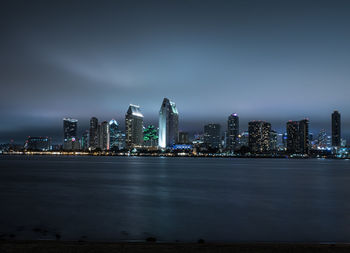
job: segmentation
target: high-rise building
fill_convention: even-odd
[[[101,123],[100,130],[100,149],[104,151],[109,150],[110,148],[110,140],[109,123],[106,121],[105,121]]]
[[[127,149],[131,149],[137,147],[141,147],[143,144],[143,116],[142,114],[139,106],[130,104],[130,105],[125,116],[126,141],[126,147]]]
[[[87,129],[83,134],[81,140],[80,139],[81,144],[80,145],[82,150],[88,150],[89,146],[89,132]]]
[[[335,147],[340,147],[341,145],[341,116],[339,112],[338,111],[334,111],[332,114],[332,146]]]
[[[159,144],[158,144],[160,148],[164,148],[171,147],[178,142],[179,133],[178,132],[178,111],[176,107],[176,104],[168,99],[169,98],[164,98],[164,99],[159,112]]]
[[[64,140],[66,141],[72,138],[76,138],[77,136],[77,124],[78,120],[70,118],[64,118],[63,120],[64,136]]]
[[[244,146],[247,147],[249,146],[249,132],[247,131],[242,132],[239,136],[239,146],[242,147]]]
[[[158,145],[158,130],[155,126],[151,125],[150,125],[144,129],[144,146],[149,147],[157,147]]]
[[[318,135],[317,141],[318,143],[318,148],[321,149],[325,149],[327,146],[327,134],[325,129],[321,129]]]
[[[219,124],[209,124],[204,126],[204,144],[209,148],[216,149],[220,148],[221,144],[221,128]]]
[[[179,132],[179,139],[178,143],[181,144],[189,144],[189,136],[188,132]]]
[[[271,124],[267,122],[263,121],[251,121],[253,122],[249,122],[248,126],[249,138],[249,147],[251,152],[254,153],[265,153],[270,151],[270,140]]]
[[[113,119],[109,121],[109,125],[110,143],[110,149],[112,149],[118,147],[118,134],[120,133],[119,126],[119,125],[116,120]]]
[[[308,119],[303,119],[305,120],[297,121],[288,121],[286,126],[287,130],[287,152],[291,154],[308,154],[309,152],[309,123]]]
[[[232,114],[228,117],[227,134],[226,148],[229,150],[233,151],[238,147],[239,143],[239,118],[237,114],[235,113],[233,114]]]
[[[273,151],[277,151],[278,149],[278,133],[276,131],[272,130],[271,129],[270,136],[270,150]]]
[[[99,142],[98,123],[98,119],[96,117],[92,117],[90,120],[89,140],[89,148],[92,150],[94,150],[99,147]]]
[[[304,120],[299,121],[299,152],[302,154],[309,154],[309,121],[308,119],[304,119]]]
[[[64,150],[71,150],[75,149],[73,143],[74,145],[77,140],[78,142],[77,133],[77,126],[78,120],[70,118],[64,118],[63,121],[64,139],[63,146]]]
[[[297,121],[288,121],[286,126],[287,136],[287,152],[291,154],[298,153],[299,153],[299,122]]]

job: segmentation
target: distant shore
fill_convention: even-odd
[[[108,242],[96,242],[52,241],[20,241],[13,240],[9,241],[0,241],[0,253],[33,252],[34,253],[48,252],[52,253],[61,252],[73,252],[77,253],[84,252],[99,252],[103,253],[118,252],[126,253],[133,252],[145,252],[149,253],[154,252],[165,252],[169,253],[176,252],[218,252],[222,253],[231,252],[257,253],[284,252],[321,252],[350,252],[350,244],[340,243],[326,243],[322,244],[318,243],[204,243],[165,243],[143,242],[138,243],[126,242],[120,242],[116,243]]]
[[[209,154],[203,153],[199,154],[185,153],[133,153],[123,152],[119,153],[105,152],[83,152],[79,151],[75,152],[49,151],[26,151],[28,152],[21,151],[16,152],[4,152],[0,153],[0,155],[9,156],[14,155],[33,156],[37,155],[48,156],[103,156],[110,157],[114,156],[131,157],[181,157],[204,158],[252,158],[287,159],[346,159],[350,159],[350,157],[321,156],[316,156],[294,155],[290,156],[285,154],[253,154],[249,155],[219,154]]]

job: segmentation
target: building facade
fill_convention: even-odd
[[[160,148],[164,148],[171,147],[175,144],[178,143],[179,134],[178,129],[178,111],[176,107],[176,104],[168,99],[169,98],[164,98],[164,99],[159,112],[159,141],[158,145]]]
[[[305,120],[295,121],[288,121],[286,125],[287,135],[287,152],[290,154],[309,154],[309,123],[308,119],[303,119]]]
[[[141,147],[143,144],[143,116],[142,114],[139,106],[130,104],[126,114],[125,117],[125,126],[126,148],[129,149]]]
[[[204,126],[204,143],[208,148],[213,149],[219,149],[221,146],[221,128],[219,124],[209,124]]]
[[[226,148],[231,151],[233,151],[238,147],[239,143],[239,118],[237,114],[235,113],[233,114],[232,114],[228,117],[227,128],[227,133]]]
[[[341,116],[339,112],[338,111],[334,111],[332,114],[332,146],[335,147],[340,147],[341,145]]]
[[[94,150],[99,147],[99,141],[98,124],[99,126],[97,117],[92,117],[90,120],[89,138],[89,148],[90,150]]]
[[[249,122],[248,126],[249,138],[249,144],[250,152],[253,153],[265,153],[270,151],[270,140],[271,124],[267,122],[263,121],[251,121],[253,122]]]

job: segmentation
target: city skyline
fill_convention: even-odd
[[[168,1],[113,1],[107,2],[89,1],[83,2],[3,1],[1,17],[3,38],[0,42],[0,83],[2,90],[0,97],[0,142],[20,141],[29,135],[49,135],[57,141],[60,137],[60,120],[66,116],[78,118],[83,128],[87,127],[92,116],[107,120],[115,117],[122,126],[126,105],[135,103],[142,106],[146,124],[157,124],[159,103],[164,96],[176,101],[181,113],[179,131],[197,132],[206,124],[219,123],[224,126],[227,116],[234,112],[242,116],[241,125],[247,125],[250,120],[266,120],[278,131],[284,128],[285,121],[310,117],[310,132],[319,132],[323,127],[330,133],[329,114],[335,110],[342,112],[342,135],[349,140],[350,132],[350,115],[348,95],[350,91],[350,49],[349,13],[350,2],[344,1],[281,1],[274,0],[266,1],[178,1],[174,2]]]
[[[225,121],[224,117],[220,120],[206,120],[200,123],[190,130],[181,129],[181,116],[176,115],[180,122],[178,124],[177,122],[178,132],[185,132],[190,134],[190,140],[196,134],[205,134],[204,126],[212,124],[219,124],[221,128],[221,134],[227,134],[229,129],[227,127],[228,122],[233,122],[229,120],[231,117],[239,119],[241,122],[241,115],[236,113],[231,113]],[[97,130],[99,117],[92,116],[94,117],[89,118],[88,124],[83,120],[81,125],[81,120],[70,117],[65,117],[58,121],[69,122],[71,121],[75,123],[74,135],[69,137],[80,138],[85,134],[87,130],[91,129],[92,124],[97,125],[92,128]],[[23,136],[23,140],[21,140],[21,136],[13,137],[8,140],[0,138],[1,143],[21,143],[31,136],[42,137],[50,137],[53,144],[62,144],[62,139],[66,139],[66,133],[61,134],[63,129],[59,128],[52,134],[27,134]],[[270,129],[282,134],[287,134],[286,122],[280,122],[277,124],[281,127],[275,127],[269,120],[259,119],[244,119],[243,115],[243,124],[239,123],[238,128],[238,134],[248,131],[250,122],[255,121],[265,121],[272,125]],[[130,104],[126,113],[127,114],[130,109],[135,107],[142,118],[142,123],[143,127],[151,126],[153,125],[159,128],[159,119],[152,121],[144,118],[142,108],[138,105]],[[326,131],[327,135],[332,136],[332,131],[333,117],[334,113],[340,113],[335,109],[329,117],[328,127],[322,127],[316,131],[312,131],[313,128],[309,126],[309,133],[317,136],[321,131]],[[125,112],[124,116],[109,118],[111,119],[103,119],[103,123],[114,121],[118,123],[118,128],[126,130],[125,119]],[[346,133],[347,129],[343,126],[344,124],[342,118],[341,125],[341,131]],[[162,105],[166,100],[171,103],[176,107],[175,103],[164,97]],[[90,130],[89,133],[89,146],[98,144],[91,144],[91,139],[92,141]],[[340,138],[348,141],[349,137],[342,134]],[[42,131],[39,127],[35,132]],[[310,120],[307,116],[302,118]],[[75,126],[79,121],[79,127]],[[290,118],[287,123],[292,121]],[[93,133],[94,137],[97,133]],[[227,137],[229,141],[229,134]],[[312,127],[312,120],[311,125]]]

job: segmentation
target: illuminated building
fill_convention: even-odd
[[[308,119],[304,119],[304,120],[299,121],[299,152],[302,154],[309,154],[309,123]]]
[[[98,119],[96,117],[92,117],[90,120],[89,140],[89,148],[92,150],[94,150],[99,147],[99,141],[98,124]]]
[[[249,145],[249,132],[247,131],[242,132],[239,136],[239,144],[241,147],[244,146],[248,147]]]
[[[51,150],[51,139],[47,137],[28,137],[28,138],[25,143],[24,148],[25,150],[30,151],[47,151]]]
[[[89,146],[89,132],[87,129],[83,134],[81,139],[80,141],[80,145],[82,150],[88,150]]]
[[[102,122],[100,127],[99,130],[99,138],[100,136],[99,143],[100,149],[104,151],[109,150],[110,146],[110,140],[109,123],[107,121],[103,121],[105,122]]]
[[[273,151],[277,151],[278,149],[278,135],[276,131],[272,130],[271,129],[270,136],[270,150]]]
[[[305,120],[297,121],[288,121],[286,126],[287,130],[287,152],[290,154],[308,154],[309,152],[309,123],[308,119],[303,119]]]
[[[254,153],[265,153],[270,151],[270,138],[271,124],[267,122],[263,121],[251,121],[253,122],[249,122],[248,126],[249,138],[249,147],[251,152]]]
[[[232,114],[228,117],[227,134],[226,148],[229,150],[233,151],[238,147],[239,141],[239,118],[237,114],[235,113],[233,114]]]
[[[154,127],[156,126],[150,125],[149,126],[145,128],[143,134],[144,132],[144,146],[149,147],[157,147],[158,145],[158,129]]]
[[[339,112],[338,111],[334,111],[332,114],[332,146],[335,147],[340,147],[341,145],[341,116]]]
[[[64,136],[64,140],[67,140],[71,138],[76,138],[77,136],[77,124],[78,120],[69,118],[64,118],[63,120]]]
[[[179,132],[179,139],[178,143],[181,144],[189,144],[189,136],[188,132]]]
[[[159,142],[158,144],[160,148],[162,148],[171,147],[178,142],[178,111],[175,103],[166,98],[164,98],[164,99],[159,112]]]
[[[72,150],[77,147],[74,146],[73,148],[73,145],[77,139],[77,126],[78,120],[70,118],[64,118],[63,121],[64,138],[63,147],[66,150]]]
[[[116,120],[113,119],[109,121],[109,126],[110,144],[110,149],[112,149],[118,147],[119,147],[118,142],[118,136],[120,132],[119,129],[119,125]]]
[[[143,144],[143,116],[140,110],[140,106],[130,104],[130,105],[125,116],[126,142],[126,147],[127,149],[131,149],[137,147],[141,147]]]
[[[287,152],[291,154],[299,153],[299,122],[297,121],[288,121],[286,126],[287,134]]]
[[[209,148],[216,149],[220,148],[221,140],[221,128],[219,124],[209,124],[204,126],[204,144]]]

